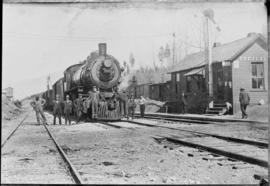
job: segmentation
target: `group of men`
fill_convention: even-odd
[[[132,120],[134,117],[135,109],[137,106],[134,95],[132,94],[129,96],[128,96],[126,91],[119,93],[117,89],[115,90],[114,91],[115,97],[119,100],[120,110],[120,111],[128,120],[131,116]],[[141,117],[144,117],[145,109],[146,100],[145,99],[143,96],[141,96],[138,102],[139,106],[140,104],[140,109]]]
[[[71,115],[73,110],[75,114],[77,123],[81,120],[83,115],[90,115],[92,120],[98,118],[98,112],[99,106],[102,106],[98,103],[102,103],[102,100],[105,101],[104,97],[100,93],[98,89],[94,86],[92,90],[88,92],[88,97],[84,98],[82,94],[79,94],[78,98],[71,102],[69,95],[66,95],[66,99],[63,103],[60,99],[60,97],[57,93],[55,100],[53,102],[53,124],[56,125],[56,118],[58,118],[60,126],[62,123],[61,117],[64,116],[65,120],[65,124],[71,124]],[[134,117],[135,109],[137,105],[135,101],[134,95],[127,96],[126,92],[120,93],[116,90],[114,93],[115,97],[115,100],[119,100],[120,110],[123,115],[128,118],[130,117],[133,119]],[[37,96],[30,104],[36,112],[36,118],[39,125],[41,118],[47,125],[47,120],[44,114],[43,110],[43,106],[46,102],[44,99]],[[144,117],[145,107],[146,100],[142,96],[138,103],[140,106],[141,117]]]
[[[66,99],[63,104],[59,99],[59,95],[56,95],[56,99],[53,104],[53,110],[54,120],[53,124],[56,124],[56,117],[60,118],[59,119],[59,124],[61,124],[61,117],[63,114],[62,109],[62,105],[64,106],[64,110],[63,108],[65,119],[65,124],[67,124],[67,120],[71,125],[71,120],[70,118],[72,113],[72,109],[74,109],[74,112],[76,116],[76,119],[77,123],[82,120],[83,113],[88,113],[88,109],[91,108],[91,116],[92,120],[97,118],[99,100],[101,99],[101,96],[99,92],[95,86],[94,86],[92,91],[88,91],[88,96],[87,98],[83,98],[83,96],[80,92],[78,98],[74,100],[74,104],[69,98],[69,95],[66,95]]]
[[[65,123],[66,125],[68,121],[70,125],[71,124],[71,120],[70,116],[72,112],[73,102],[70,100],[69,95],[66,95],[66,99],[63,103],[60,101],[60,97],[57,93],[56,98],[56,99],[53,103],[53,113],[54,117],[53,122],[54,126],[56,123],[56,118],[58,117],[60,126],[62,123],[61,118],[64,113],[65,121]],[[62,109],[63,107],[64,105],[64,109]]]
[[[56,123],[56,118],[58,117],[60,126],[62,123],[61,118],[64,113],[65,120],[65,124],[71,124],[71,115],[73,107],[74,106],[77,123],[82,119],[83,113],[87,113],[88,109],[91,108],[91,113],[92,119],[96,119],[97,117],[99,103],[100,99],[104,99],[97,89],[93,86],[93,90],[88,92],[89,96],[87,98],[83,98],[81,93],[79,96],[74,102],[74,103],[70,100],[69,95],[66,95],[66,100],[63,102],[60,101],[59,95],[56,95],[56,99],[53,103],[53,113],[54,117],[53,122],[54,126]],[[131,117],[133,119],[135,111],[137,104],[135,101],[134,95],[127,96],[126,91],[121,94],[116,91],[114,96],[119,99],[120,105],[120,110],[124,115],[127,118]],[[47,120],[44,114],[43,110],[43,106],[46,102],[45,99],[37,97],[30,103],[36,113],[36,118],[39,125],[41,118],[47,125]],[[246,110],[248,104],[249,106],[250,98],[247,92],[241,87],[239,97],[240,106],[242,114],[242,119],[246,119],[248,116]],[[144,117],[146,100],[142,95],[138,103],[140,106],[140,111],[141,117]],[[181,99],[182,104],[182,111],[186,114],[187,106],[187,101],[183,92]]]

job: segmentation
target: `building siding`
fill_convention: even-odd
[[[256,43],[247,50],[240,56],[235,60],[233,62],[232,76],[233,82],[232,81],[233,91],[233,103],[234,113],[238,112],[240,109],[239,100],[239,96],[240,88],[245,88],[246,90],[249,94],[251,99],[250,103],[251,105],[258,104],[258,103],[262,98],[267,104],[268,100],[268,68],[267,55],[267,51],[262,48],[261,46]],[[251,63],[253,62],[263,62],[264,66],[264,84],[265,86],[263,90],[260,90],[252,89],[251,68]]]

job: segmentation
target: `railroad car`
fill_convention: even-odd
[[[121,114],[119,106],[119,100],[116,99],[114,92],[118,87],[120,83],[120,79],[122,70],[119,63],[117,59],[111,55],[107,54],[107,48],[106,43],[99,43],[99,50],[93,52],[83,61],[77,64],[71,66],[67,68],[64,72],[64,77],[61,78],[53,84],[51,93],[46,93],[47,99],[50,101],[49,104],[55,99],[56,94],[60,95],[60,100],[64,100],[65,96],[68,94],[73,101],[77,98],[80,93],[83,97],[87,97],[89,91],[91,91],[94,86],[98,89],[103,99],[100,99],[99,105],[102,105],[102,109],[98,109],[97,120],[117,120],[121,119]]]
[[[137,98],[139,98],[141,96],[145,97],[145,98],[149,97],[148,98],[159,101],[167,101],[170,99],[171,91],[171,81],[170,81],[163,83],[149,84],[135,85],[129,88],[128,92],[129,92],[130,95],[132,93]]]

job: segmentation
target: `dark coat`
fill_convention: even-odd
[[[60,101],[56,102],[55,100],[53,103],[54,107],[53,105],[53,112],[54,116],[56,114],[62,114],[62,102]]]
[[[136,104],[134,99],[128,99],[128,108],[136,108]]]
[[[250,102],[250,98],[247,92],[243,91],[241,91],[239,95],[239,101],[241,105],[248,105]]]
[[[64,104],[64,113],[69,114],[72,112],[72,106],[73,104],[71,100],[67,100],[69,101],[65,101]]]
[[[76,111],[82,111],[84,106],[83,107],[84,99],[82,98],[77,98],[74,102],[74,104]]]

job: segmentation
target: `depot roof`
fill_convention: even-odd
[[[267,43],[266,39],[263,35],[256,33],[251,33],[253,34],[248,34],[248,36],[244,38],[228,43],[218,46],[212,48],[212,63],[220,62],[225,61],[232,61],[242,54],[245,51],[251,46],[255,43],[257,43],[261,46],[266,50],[267,50]],[[199,52],[188,55],[183,59],[179,61],[177,65],[174,66],[173,70],[172,70],[167,73],[171,73],[195,68],[206,65],[205,57],[205,53],[206,52],[203,51]]]

